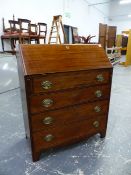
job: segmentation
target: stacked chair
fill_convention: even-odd
[[[43,39],[43,43],[45,44],[46,42],[47,28],[47,24],[45,23],[38,22],[38,24],[33,24],[32,25],[31,20],[26,19],[18,18],[17,22],[15,19],[7,21],[9,22],[9,28],[5,28],[4,22],[4,18],[3,21],[3,35],[1,35],[1,40],[3,52],[5,52],[4,41],[7,40],[9,41],[11,48],[11,52],[15,52],[16,43],[19,42],[17,43],[23,44],[27,43],[28,44],[32,44],[32,42],[35,42],[36,44],[40,44],[40,40]]]

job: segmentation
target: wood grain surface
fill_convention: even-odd
[[[46,111],[46,112],[34,115],[31,116],[31,122],[32,130],[33,132],[43,130],[41,129],[46,129],[46,130],[56,127],[54,128],[58,127],[72,123],[72,124],[75,122],[81,121],[83,120],[92,118],[94,116],[99,116],[108,114],[108,100],[102,100],[104,101],[100,101],[89,103],[78,105],[73,106],[66,108],[65,108],[58,110],[50,111]],[[52,119],[52,123],[47,125],[43,123],[43,122],[46,117],[51,117]],[[98,106],[100,109],[100,111],[98,112],[95,111],[95,107]]]
[[[35,44],[31,45],[27,45],[23,44],[25,45],[20,45],[19,50],[20,48],[21,55],[24,60],[24,64],[23,67],[25,70],[25,74],[27,75],[31,75],[48,73],[63,72],[76,71],[92,69],[105,68],[111,68],[112,66],[103,49],[103,48],[98,45],[77,44],[73,45],[55,45],[57,44],[49,45],[41,45]]]

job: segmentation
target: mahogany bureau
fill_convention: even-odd
[[[21,95],[25,128],[26,135],[29,139],[30,137],[33,161],[38,161],[42,151],[52,148],[77,142],[83,139],[88,138],[93,135],[99,133],[101,137],[105,137],[107,125],[109,105],[111,87],[112,73],[112,67],[104,51],[100,45],[82,45],[19,45],[19,48],[17,52],[18,67],[21,91]]]

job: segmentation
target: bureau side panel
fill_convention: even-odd
[[[28,115],[27,104],[26,87],[29,87],[27,86],[28,82],[26,80],[26,76],[24,74],[22,59],[22,58],[20,54],[21,53],[17,53],[16,57],[17,57],[18,70],[19,78],[20,89],[21,95],[22,108],[23,112],[23,117],[24,121],[25,131],[27,137],[30,137],[30,131],[29,126]]]
[[[110,104],[111,95],[112,81],[113,72],[113,68],[112,67],[109,71],[110,76],[109,77],[109,94],[108,107],[107,115],[108,117]],[[107,117],[107,119],[108,119],[108,118]]]

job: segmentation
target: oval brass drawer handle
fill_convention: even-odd
[[[54,138],[55,137],[51,134],[49,134],[45,136],[44,139],[46,142],[49,142],[53,140]]]
[[[104,78],[102,74],[98,74],[96,78],[98,82],[103,82],[104,80]]]
[[[51,117],[45,117],[42,122],[44,123],[42,124],[49,125],[53,123],[53,118]]]
[[[49,81],[43,81],[41,84],[42,88],[46,90],[50,89],[52,87],[52,83]]]
[[[97,128],[99,127],[99,122],[98,121],[94,121],[93,124],[94,127]]]
[[[53,102],[53,100],[51,99],[44,99],[42,102],[42,104],[43,106],[48,108],[48,107],[52,106]]]
[[[102,96],[102,91],[101,90],[97,90],[95,93],[96,97],[98,97],[98,98]]]
[[[95,106],[94,109],[96,113],[97,111],[97,113],[101,111],[101,107],[99,106]]]

